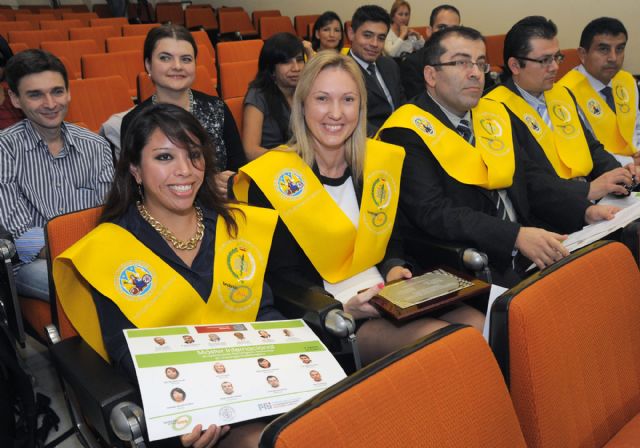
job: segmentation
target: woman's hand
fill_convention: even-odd
[[[183,435],[179,438],[184,447],[203,448],[212,448],[219,440],[223,436],[229,431],[230,427],[228,426],[224,426],[210,425],[205,432],[202,431],[202,425],[198,424],[194,428],[191,433]]]
[[[385,286],[381,283],[360,293],[348,300],[344,305],[344,311],[350,313],[356,319],[380,317],[380,314],[376,308],[368,302]]]
[[[386,278],[387,283],[394,281],[412,278],[412,274],[410,270],[402,266],[395,266],[388,271]]]
[[[215,175],[215,182],[218,189],[224,196],[225,198],[229,196],[227,194],[228,192],[228,182],[229,178],[235,174],[235,172],[227,170],[222,172]]]
[[[400,33],[398,37],[403,40],[404,40],[407,38],[409,31],[409,29],[407,25],[401,25],[400,28]]]

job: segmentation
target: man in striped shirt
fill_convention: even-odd
[[[16,284],[20,294],[49,301],[45,243],[43,227],[48,220],[58,215],[102,204],[111,185],[114,170],[109,146],[103,138],[83,128],[64,122],[70,99],[67,73],[61,61],[50,53],[39,50],[28,50],[13,56],[6,68],[6,76],[9,86],[9,95],[13,105],[23,111],[25,119],[0,133],[0,222],[14,235],[21,263],[16,271]]]

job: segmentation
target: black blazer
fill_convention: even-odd
[[[497,210],[488,190],[459,182],[447,174],[419,136],[412,130],[401,128],[390,128],[383,131],[380,136],[383,141],[402,146],[407,150],[401,178],[400,208],[410,225],[405,231],[418,236],[422,234],[447,241],[468,245],[487,253],[491,266],[500,271],[510,266],[516,239],[521,226],[536,226],[563,232],[576,231],[584,225],[584,215],[587,207],[591,205],[589,201],[565,188],[558,178],[547,173],[530,160],[514,141],[516,165],[512,186],[506,190],[517,215],[517,223],[497,218]],[[412,103],[432,114],[448,127],[454,129],[453,125],[435,102],[425,92],[413,99]]]
[[[372,78],[370,74],[358,64],[358,66],[362,71],[367,92],[367,136],[373,136],[391,114],[393,111],[387,100],[385,93]],[[380,56],[376,61],[377,68],[391,96],[395,110],[407,102],[401,82],[400,71],[396,63],[392,58],[384,56]],[[348,55],[352,56],[351,51]]]
[[[523,122],[507,108],[511,117],[512,128],[515,136],[520,147],[525,149],[529,157],[549,173],[556,175],[555,170],[546,156],[543,150],[524,122]],[[587,141],[593,162],[593,170],[586,176],[586,180],[590,182],[606,172],[621,166],[614,156],[604,149],[604,147],[586,127],[582,117],[579,117],[583,132]],[[589,190],[589,184],[581,181],[570,181],[569,187],[576,193],[587,197]],[[521,96],[512,78],[509,78],[503,85],[518,95]]]

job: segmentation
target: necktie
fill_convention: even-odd
[[[543,121],[548,127],[553,128],[553,126],[550,119],[546,105],[538,105],[536,109]]]
[[[497,211],[497,217],[503,220],[511,220],[508,216],[507,211],[505,204],[500,195],[498,190],[491,190],[491,195],[493,200],[496,205]]]
[[[467,120],[463,119],[461,119],[456,129],[456,131],[468,142],[473,145],[474,143],[474,137],[471,131],[469,122]]]
[[[599,91],[604,95],[607,104],[615,114],[616,109],[611,87],[607,86],[604,87],[604,88]]]
[[[390,100],[387,96],[377,76],[377,71],[376,64],[374,63],[370,63],[367,67],[367,71],[372,78],[374,82],[379,89],[382,94],[384,95],[388,102],[390,102]],[[390,104],[390,105],[393,111],[394,107],[393,104]]]

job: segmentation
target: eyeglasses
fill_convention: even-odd
[[[559,65],[564,61],[565,57],[562,53],[556,53],[558,54],[550,55],[536,59],[518,56],[517,59],[527,61],[539,63],[543,67],[547,67],[551,66],[554,61]]]
[[[454,67],[468,71],[472,70],[473,66],[477,66],[478,70],[484,73],[489,73],[490,69],[490,64],[483,62],[474,62],[470,60],[457,60],[453,61],[439,63],[429,64],[429,65],[434,67],[443,66],[450,66]]]

